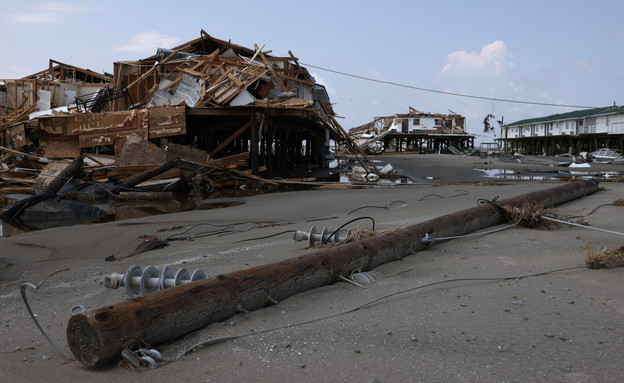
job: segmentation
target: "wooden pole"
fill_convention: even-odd
[[[251,146],[250,150],[251,162],[251,166],[252,174],[257,176],[259,173],[259,130],[262,126],[262,118],[259,113],[252,119],[253,122],[251,126]]]
[[[138,184],[142,182],[146,181],[159,175],[173,168],[175,164],[176,159],[167,162],[161,165],[156,168],[147,170],[132,177],[114,188],[113,192],[118,194],[121,190],[132,188]]]
[[[52,194],[56,193],[70,180],[77,174],[79,173],[82,168],[84,161],[84,155],[81,154],[71,162],[68,166],[63,169],[53,181],[48,184],[41,194]]]
[[[118,358],[121,352],[131,340],[140,339],[152,345],[163,343],[196,331],[214,322],[221,321],[237,313],[257,309],[301,292],[335,282],[341,276],[347,276],[356,269],[366,271],[388,262],[397,260],[427,247],[421,239],[427,233],[439,238],[466,234],[486,227],[504,222],[504,217],[499,208],[491,204],[485,204],[443,216],[405,228],[384,233],[370,238],[336,247],[321,250],[301,256],[274,263],[233,272],[132,298],[123,302],[72,316],[67,326],[67,339],[71,350],[76,359],[88,366],[96,366]],[[499,201],[500,206],[520,207],[528,200],[546,206],[552,206],[596,192],[599,184],[591,180],[572,183]]]

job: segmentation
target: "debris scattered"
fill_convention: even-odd
[[[598,252],[594,252],[588,242],[583,242],[583,249],[586,254],[585,263],[590,269],[611,268],[620,267],[624,266],[624,246],[611,249],[602,248]]]
[[[504,208],[510,218],[511,223],[519,227],[533,228],[545,225],[552,222],[544,219],[545,216],[552,217],[556,217],[556,215],[548,209],[541,205],[536,203],[526,201],[520,208],[516,207],[505,206]]]

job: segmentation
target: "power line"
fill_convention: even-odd
[[[370,78],[370,77],[361,76],[317,66],[300,62],[301,65],[306,66],[341,75],[379,83],[417,90],[453,96],[478,99],[503,102],[523,104],[546,106],[551,106],[571,108],[592,109],[598,107],[592,106],[587,106],[571,105],[547,103],[524,101],[489,97],[472,95],[430,89],[392,82]]]

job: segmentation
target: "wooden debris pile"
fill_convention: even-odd
[[[69,201],[86,204],[122,198],[122,193],[150,190],[150,198],[166,198],[152,193],[196,190],[212,192],[226,189],[276,185],[272,178],[305,178],[328,177],[334,153],[353,154],[367,173],[379,171],[352,141],[337,121],[326,89],[316,81],[289,50],[287,57],[279,57],[257,45],[251,49],[211,37],[202,30],[201,37],[171,49],[158,49],[155,55],[142,60],[114,62],[113,75],[102,75],[51,60],[48,69],[19,80],[0,80],[0,194],[37,194],[38,198],[12,212],[22,216],[28,212],[44,217],[67,206]],[[60,181],[61,174],[77,158],[84,159],[71,175]],[[58,181],[62,186],[54,191],[47,190],[47,186]]]
[[[131,99],[136,101],[135,106],[147,107],[179,105],[183,104],[191,108],[257,105],[266,107],[315,108],[320,112],[322,108],[333,115],[333,111],[324,87],[316,83],[306,69],[300,66],[296,57],[290,51],[288,57],[278,57],[269,55],[272,51],[263,51],[264,46],[260,47],[256,45],[251,49],[214,38],[202,30],[202,37],[171,49],[159,49],[156,55],[139,61],[124,61],[115,63],[115,83],[118,87],[125,83]],[[115,104],[117,109],[124,108],[120,101]]]

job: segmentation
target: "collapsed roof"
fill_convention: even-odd
[[[114,62],[113,78],[61,64],[58,68],[40,72],[20,81],[36,81],[49,87],[35,93],[23,94],[20,107],[5,105],[5,124],[0,130],[7,130],[10,134],[0,135],[2,143],[22,134],[27,126],[15,124],[29,116],[39,120],[31,135],[46,142],[45,155],[54,158],[74,158],[84,148],[112,147],[117,155],[131,137],[139,136],[146,140],[165,138],[171,143],[179,144],[205,151],[212,158],[250,152],[249,166],[255,175],[264,169],[272,174],[288,168],[327,168],[330,142],[342,142],[350,153],[362,154],[337,121],[326,90],[310,74],[290,51],[286,57],[273,56],[256,45],[251,49],[212,37],[202,30],[199,38],[169,49],[161,48],[153,55],[142,60]],[[79,91],[67,92],[67,84],[79,82],[92,92]],[[14,147],[25,144],[23,140],[11,143]],[[11,125],[17,132],[8,131]]]

